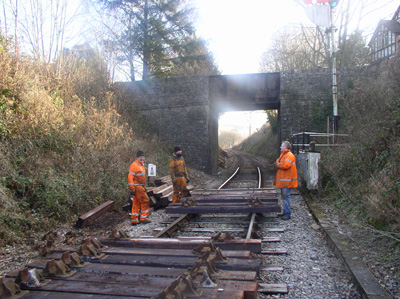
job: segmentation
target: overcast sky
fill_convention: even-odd
[[[193,0],[199,11],[199,19],[197,23],[198,32],[201,36],[209,41],[209,48],[213,53],[222,74],[230,74],[253,73],[259,72],[259,62],[261,54],[267,50],[271,39],[278,30],[286,26],[298,26],[302,23],[306,25],[313,26],[307,17],[302,7],[294,1],[303,2],[300,0]],[[400,4],[400,0],[369,0],[370,2],[374,1],[376,5],[371,5],[367,11],[371,11],[361,24],[369,38],[380,19],[390,19]],[[352,0],[352,5],[356,5],[361,0]],[[340,11],[343,0],[335,10]],[[356,24],[357,14],[353,19],[353,24]]]

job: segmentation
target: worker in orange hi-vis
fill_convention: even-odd
[[[148,223],[152,222],[148,219],[149,215],[150,204],[150,200],[146,192],[146,173],[144,165],[145,157],[143,151],[138,151],[136,155],[136,160],[130,165],[128,177],[128,186],[130,190],[132,203],[131,220],[131,225],[135,225],[139,224],[139,215],[140,217],[140,223]]]
[[[170,175],[172,179],[173,185],[173,194],[172,203],[179,203],[181,198],[184,196],[184,193],[187,189],[187,185],[189,182],[188,174],[187,171],[184,158],[182,156],[182,151],[180,147],[176,146],[174,150],[173,156],[169,160]]]

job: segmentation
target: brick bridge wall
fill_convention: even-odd
[[[175,145],[181,146],[184,152],[184,156],[188,164],[207,173],[215,174],[217,170],[218,148],[218,116],[221,111],[221,96],[218,101],[215,96],[225,89],[225,94],[238,94],[237,90],[228,86],[233,76],[197,76],[189,77],[161,79],[121,84],[130,91],[137,110],[146,118],[162,142],[168,145],[171,153]],[[243,102],[241,102],[241,110],[269,109],[279,109],[282,140],[289,139],[291,134],[303,131],[317,131],[313,124],[323,113],[324,109],[329,109],[332,115],[331,72],[327,69],[319,69],[315,70],[293,71],[281,72],[279,81],[279,73],[240,75],[246,82],[257,81],[259,85],[250,87],[259,90],[254,92],[250,90],[243,101],[249,105],[249,109],[243,109]],[[339,93],[343,93],[351,85],[353,80],[362,72],[362,68],[352,68],[338,72]],[[268,89],[268,85],[278,89],[277,93]],[[240,87],[249,89],[248,85]],[[257,94],[265,94],[264,98]],[[225,106],[224,111],[229,111]]]
[[[289,140],[292,134],[300,132],[326,132],[326,121],[325,114],[333,115],[332,82],[332,72],[328,69],[313,69],[311,70],[294,70],[281,72],[280,107],[279,116],[280,114],[281,140]],[[345,68],[337,71],[338,77],[338,96],[339,100],[338,111],[339,117],[341,113],[340,108],[340,101],[344,95],[358,78],[362,78],[362,76],[367,69],[362,67],[353,67],[351,68]]]

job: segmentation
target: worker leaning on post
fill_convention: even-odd
[[[152,222],[148,219],[149,215],[150,204],[150,200],[146,192],[146,173],[144,165],[145,157],[143,151],[138,151],[136,155],[136,160],[131,164],[129,168],[128,181],[128,186],[130,190],[132,203],[131,218],[131,225],[135,225],[139,224],[139,215],[140,217],[140,223],[148,223]]]
[[[174,147],[174,151],[173,155],[169,160],[170,175],[172,179],[173,185],[173,196],[172,203],[179,203],[181,198],[184,196],[184,190],[187,190],[187,185],[189,182],[188,174],[187,171],[184,158],[182,156],[182,151],[180,146]]]

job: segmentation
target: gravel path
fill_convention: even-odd
[[[287,249],[288,255],[256,255],[263,260],[263,267],[270,265],[274,265],[283,266],[283,271],[261,271],[261,278],[264,283],[284,283],[288,285],[288,295],[268,295],[260,294],[260,298],[335,298],[361,298],[360,294],[356,291],[350,277],[341,261],[335,257],[334,253],[329,248],[323,237],[319,227],[316,223],[311,215],[305,202],[301,195],[295,195],[296,191],[292,191],[292,218],[287,221],[279,219],[276,224],[264,224],[263,229],[274,227],[285,228],[285,233],[264,233],[263,237],[279,236],[282,242],[274,243],[266,243],[264,248],[282,247]]]

